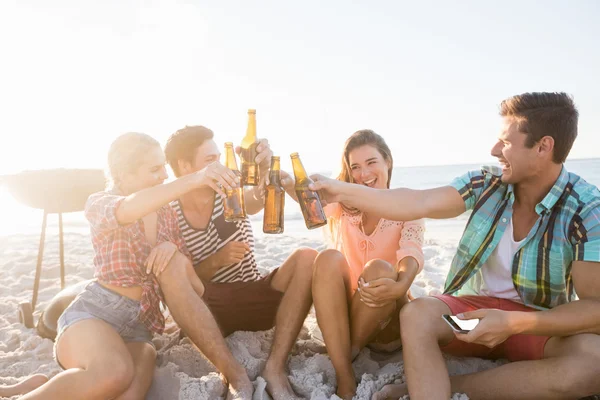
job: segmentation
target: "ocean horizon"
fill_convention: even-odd
[[[463,164],[401,167],[393,168],[391,188],[406,187],[416,189],[426,189],[449,184],[454,178],[474,169],[480,168],[484,164],[476,163]],[[27,207],[17,202],[5,187],[0,184],[0,237],[18,234],[40,234],[43,211]],[[313,237],[321,235],[320,229],[310,231],[306,229],[299,206],[290,198],[286,196],[285,213],[285,235]],[[567,170],[579,175],[588,182],[600,188],[600,158],[568,160],[565,164]],[[89,233],[89,228],[82,212],[63,214],[64,233]],[[454,219],[439,221],[428,220],[428,231],[442,226],[446,230],[450,229],[452,239],[461,233],[467,218],[465,214]],[[58,214],[48,214],[46,237],[58,235]],[[250,216],[254,232],[258,236],[262,236],[262,213]],[[320,171],[322,175],[332,176],[332,171]]]

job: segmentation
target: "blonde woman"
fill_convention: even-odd
[[[160,310],[160,302],[165,301],[179,326],[224,375],[229,384],[227,399],[251,399],[252,386],[243,367],[232,357],[209,310],[201,299],[204,287],[194,272],[178,226],[176,215],[168,203],[193,189],[209,186],[222,194],[219,184],[226,189],[236,186],[238,181],[232,172],[216,161],[202,170],[166,184],[165,157],[159,143],[148,135],[128,132],[116,139],[111,145],[108,156],[108,168],[111,184],[108,190],[90,196],[85,208],[85,215],[90,224],[94,252],[95,278],[59,317],[55,350],[56,361],[65,370],[43,385],[24,396],[24,400],[109,399],[144,399],[152,381],[156,355],[152,340],[153,333],[163,333],[164,318]]]

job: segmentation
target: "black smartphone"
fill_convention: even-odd
[[[462,333],[467,333],[476,327],[479,322],[479,319],[462,320],[455,316],[452,316],[445,314],[441,317],[455,332]]]

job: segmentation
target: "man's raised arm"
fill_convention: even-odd
[[[410,221],[425,218],[432,218],[439,219],[455,217],[465,212],[466,208],[465,203],[457,190],[450,186],[424,190],[416,190],[403,188],[393,189],[375,189],[362,185],[347,183],[317,175],[310,176],[315,182],[311,188],[319,191],[322,200],[326,203],[340,202],[349,207],[355,208],[368,213],[373,213],[383,218],[399,221]]]

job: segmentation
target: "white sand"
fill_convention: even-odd
[[[0,384],[13,384],[31,374],[40,373],[52,376],[60,371],[52,357],[53,342],[38,337],[34,329],[27,329],[18,322],[16,310],[20,302],[31,301],[39,235],[17,235],[0,238]],[[163,335],[154,339],[159,352],[153,385],[147,399],[219,399],[225,388],[214,368],[186,339],[179,342],[176,335]],[[309,399],[335,399],[335,374],[324,347],[316,337],[320,336],[314,315],[311,311],[289,361],[289,378],[297,393]],[[354,365],[359,384],[356,399],[370,399],[371,395],[385,384],[404,379],[401,351],[392,355],[375,354],[366,349],[361,352]],[[270,399],[265,390],[265,382],[258,376],[268,356],[273,331],[251,333],[238,331],[226,339],[234,355],[246,368],[256,387],[254,399]],[[425,270],[417,279],[411,291],[417,296],[440,293],[456,244],[455,237],[461,233],[453,228],[453,238],[435,236],[439,241],[428,239],[424,248],[426,263]],[[279,265],[297,246],[309,246],[320,250],[325,247],[316,234],[308,238],[295,236],[257,237],[256,256],[263,272]],[[65,260],[68,285],[92,278],[92,249],[88,235],[70,233],[65,229]],[[35,320],[59,289],[59,269],[58,238],[56,232],[48,230],[39,299]],[[475,359],[448,358],[448,366],[452,374],[461,374],[490,368],[498,363]],[[465,395],[456,394],[452,399],[467,399]]]

